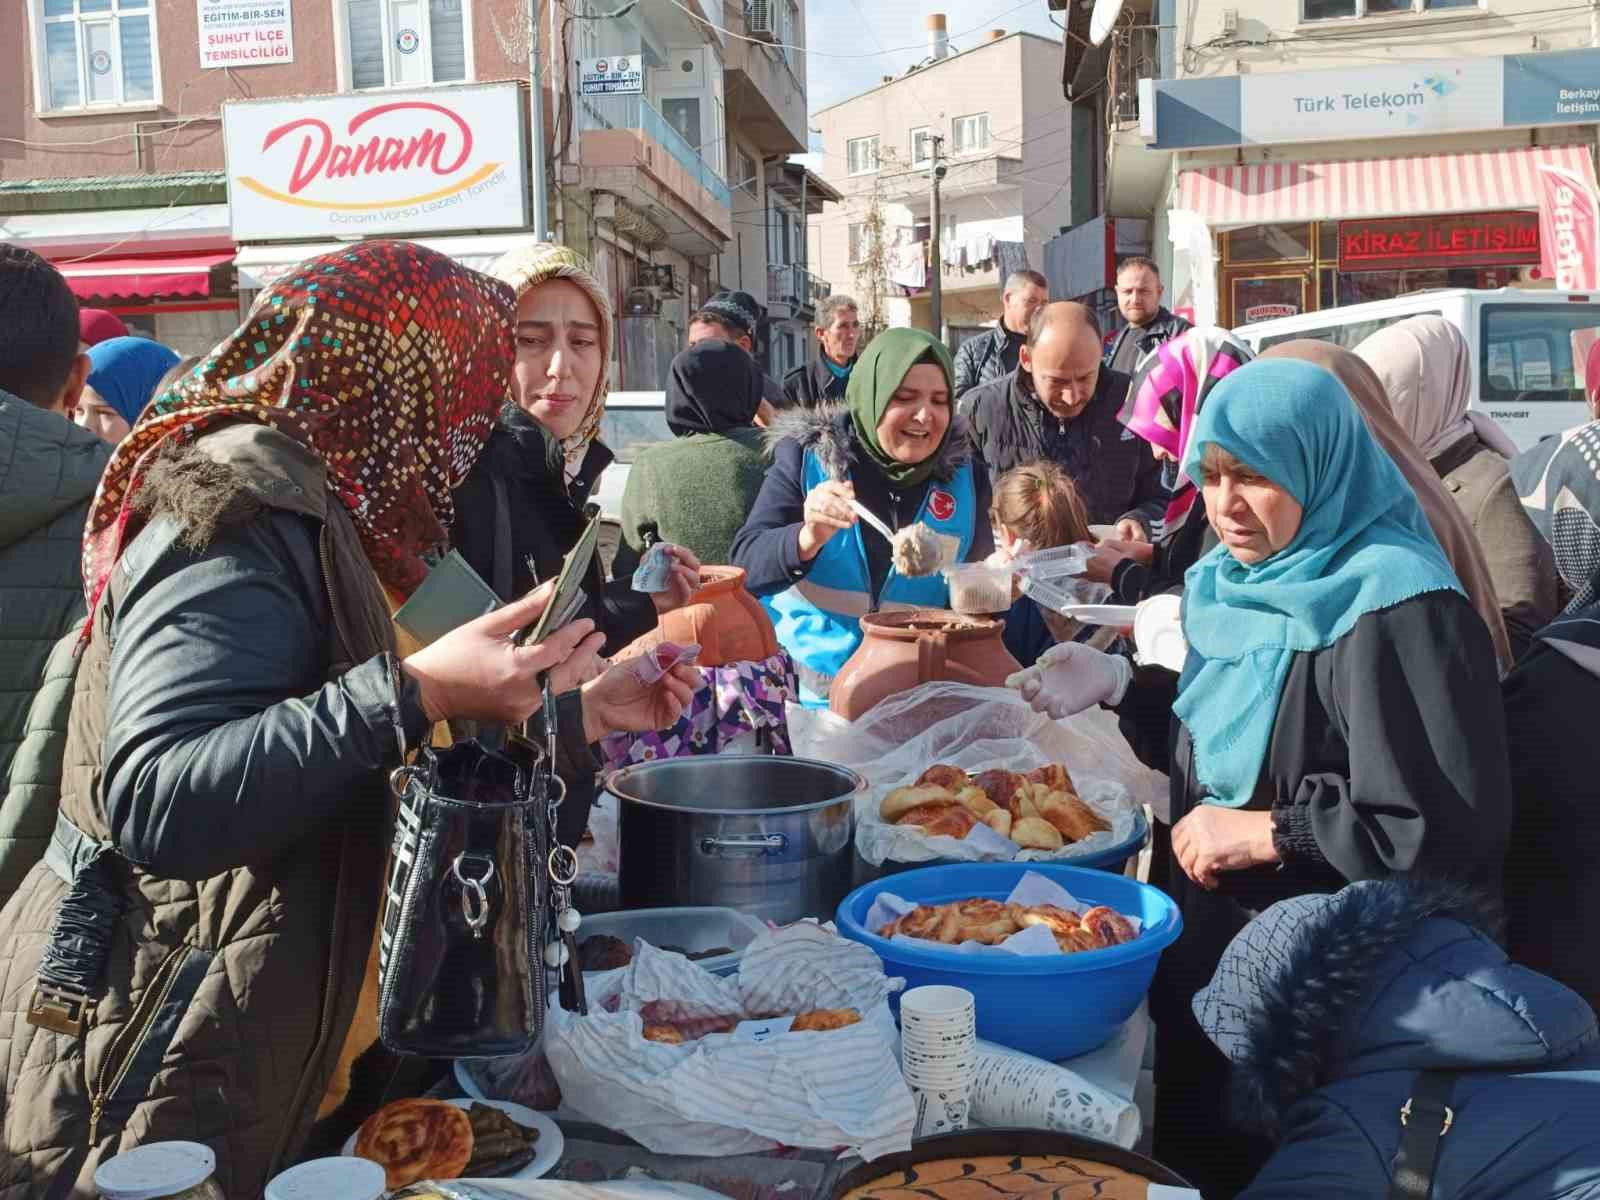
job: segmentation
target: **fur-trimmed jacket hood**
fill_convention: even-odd
[[[1457,1071],[1452,1134],[1443,1143],[1433,1196],[1600,1197],[1600,1126],[1591,1117],[1600,1098],[1600,1056],[1595,1015],[1581,997],[1553,980],[1510,962],[1488,931],[1494,923],[1484,902],[1466,889],[1444,884],[1392,880],[1355,883],[1335,895],[1297,897],[1272,906],[1236,936],[1193,1008],[1202,1026],[1233,1063],[1231,1108],[1235,1121],[1280,1140],[1280,1147],[1244,1196],[1269,1197],[1383,1196],[1401,1131],[1399,1115],[1420,1070]]]
[[[870,461],[854,430],[850,412],[844,405],[831,404],[812,409],[792,408],[781,412],[764,437],[770,453],[782,440],[793,439],[805,450],[815,451],[830,479],[842,481],[853,468]],[[973,459],[973,443],[967,419],[952,411],[950,430],[936,456],[934,479],[947,484],[960,468]]]

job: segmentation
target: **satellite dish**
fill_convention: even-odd
[[[1098,47],[1107,40],[1122,12],[1124,0],[1094,0],[1094,6],[1091,18],[1089,38],[1091,45]]]

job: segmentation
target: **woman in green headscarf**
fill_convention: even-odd
[[[948,607],[948,590],[941,574],[913,577],[896,570],[889,541],[859,520],[850,502],[864,506],[895,531],[920,523],[956,542],[956,561],[981,561],[993,550],[988,479],[952,402],[953,361],[942,343],[922,331],[895,328],[880,335],[861,353],[848,382],[845,405],[785,412],[771,431],[774,461],[751,513],[733,543],[732,560],[747,572],[746,587],[763,601],[775,623],[779,640],[799,667],[803,702],[815,708],[826,704],[830,682],[860,643],[859,617],[882,607]]]

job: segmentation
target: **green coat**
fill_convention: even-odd
[[[631,466],[621,504],[622,541],[613,565],[613,575],[619,579],[634,570],[644,549],[646,532],[654,532],[663,541],[687,547],[706,565],[730,563],[732,540],[744,523],[760,491],[769,462],[760,431],[752,427],[721,434],[697,434],[645,449]]]
[[[112,450],[108,444],[65,418],[0,391],[0,643],[0,780],[6,784],[0,808],[0,903],[40,855],[54,825],[63,741],[74,665],[70,646],[51,653],[57,642],[80,626],[84,611],[80,547],[88,506]],[[50,659],[50,680],[43,680]]]

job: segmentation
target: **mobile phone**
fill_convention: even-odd
[[[394,623],[425,647],[462,625],[498,608],[502,602],[498,596],[456,550],[450,550],[433,568],[409,598],[393,615]]]
[[[584,597],[582,586],[597,550],[601,520],[599,507],[591,504],[585,510],[587,521],[575,544],[565,557],[550,600],[537,620],[518,634],[516,642],[524,646],[542,642],[572,619],[581,607]]]

